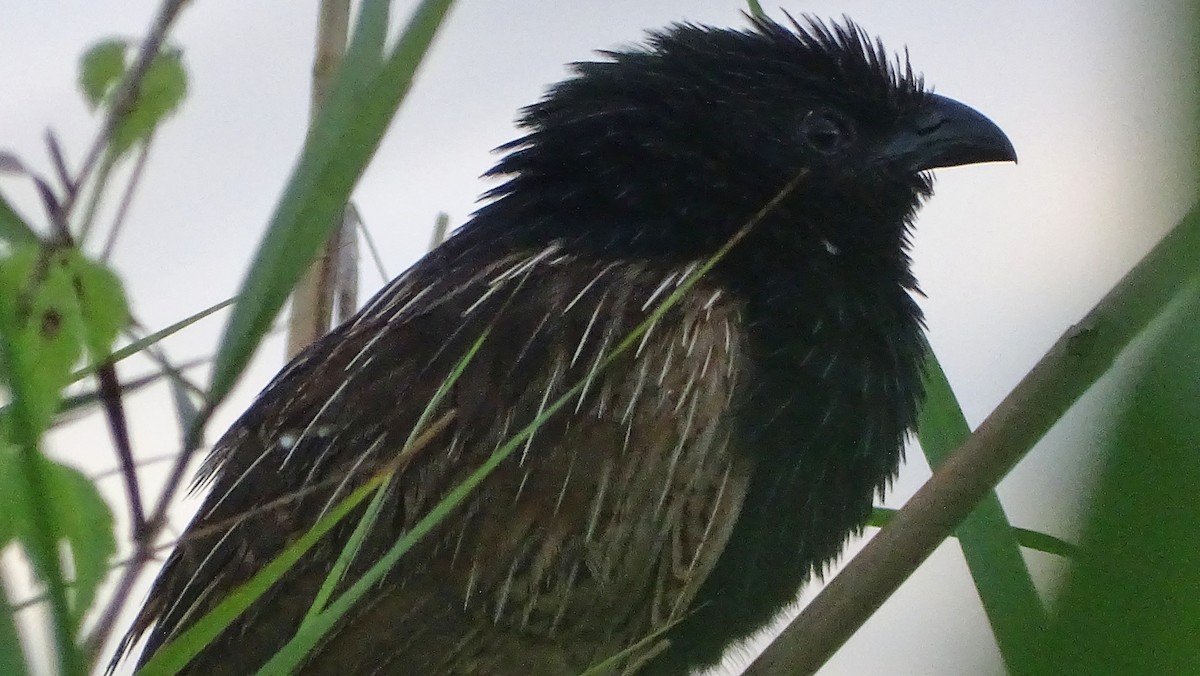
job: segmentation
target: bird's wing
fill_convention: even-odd
[[[745,368],[739,305],[711,284],[698,284],[609,364],[606,358],[696,266],[667,270],[642,264],[584,261],[555,247],[505,256],[487,265],[436,265],[427,259],[382,292],[355,318],[289,364],[217,445],[200,473],[213,489],[159,576],[130,636],[150,631],[145,657],[190,625],[311,526],[317,517],[401,453],[424,411],[429,424],[449,421],[431,441],[400,461],[378,519],[347,578],[350,582],[501,446],[578,384],[563,407],[514,450],[452,514],[403,557],[383,585],[328,637],[308,666],[314,672],[361,673],[391,669],[401,673],[532,673],[515,658],[542,644],[556,649],[529,664],[563,662],[563,672],[577,670],[681,617],[724,544],[741,503],[748,467],[729,447],[731,408]],[[358,519],[355,511],[193,662],[194,673],[230,672],[257,667],[289,639]],[[440,403],[425,411],[439,387],[481,337],[479,347]]]

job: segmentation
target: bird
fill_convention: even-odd
[[[560,676],[585,672],[661,676],[704,668],[778,616],[867,523],[874,501],[896,475],[923,396],[921,373],[928,349],[909,250],[917,210],[932,194],[934,169],[1017,159],[1012,143],[996,124],[972,107],[931,91],[909,63],[852,21],[788,16],[786,21],[751,15],[741,29],[678,22],[581,63],[518,116],[519,138],[501,147],[480,206],[465,224],[282,370],[209,452],[195,481],[209,493],[152,586],[119,652],[143,640],[143,664],[376,474],[389,470],[372,506],[377,512],[337,590],[345,589],[479,468],[494,465],[317,643],[296,669],[301,674]],[[181,670],[187,674],[253,674],[291,639],[364,513],[361,506],[331,529],[269,589]]]

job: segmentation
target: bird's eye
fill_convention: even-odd
[[[809,112],[805,118],[801,128],[804,141],[813,149],[822,154],[828,155],[836,153],[846,147],[853,139],[853,129],[849,121],[837,114],[827,111],[818,110]]]

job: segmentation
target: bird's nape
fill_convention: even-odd
[[[332,628],[299,669],[304,674],[478,674],[540,676],[575,674],[634,645],[607,673],[680,674],[708,663],[771,620],[867,521],[873,498],[895,474],[920,401],[925,339],[906,247],[916,210],[930,192],[929,169],[1016,158],[1011,143],[994,123],[964,104],[927,92],[921,78],[853,23],[779,23],[757,17],[743,31],[682,23],[650,34],[645,43],[583,64],[520,117],[521,135],[489,174],[504,179],[468,224],[376,295],[358,314],[289,364],[215,446],[206,466],[211,492],[161,573],[128,639],[147,633],[143,663],[308,530],[322,513],[398,456],[420,420],[448,420],[420,451],[406,457],[380,497],[379,514],[345,580],[352,581],[503,447],[513,452],[411,549],[363,601]],[[292,636],[358,521],[354,515],[329,533],[183,670],[187,674],[253,673]],[[440,386],[453,371],[458,379],[442,397]]]

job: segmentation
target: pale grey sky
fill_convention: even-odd
[[[785,9],[828,17],[848,15],[895,50],[908,49],[913,64],[937,90],[984,111],[1010,135],[1021,162],[941,171],[935,196],[920,218],[913,251],[933,343],[973,423],[978,423],[1061,333],[1074,322],[1178,219],[1196,196],[1186,170],[1194,147],[1184,105],[1191,95],[1184,0],[967,3],[945,0],[900,3],[881,0],[787,2]],[[233,294],[300,146],[305,127],[316,3],[291,0],[200,0],[187,9],[171,41],[184,50],[191,90],[181,112],[163,128],[115,258],[139,320],[156,329]],[[580,2],[463,0],[453,11],[411,94],[354,197],[393,276],[422,254],[435,213],[444,209],[460,224],[486,185],[477,178],[495,160],[488,150],[513,137],[513,114],[564,73],[562,63],[589,58],[591,50],[637,41],[643,29],[681,20],[742,26],[736,0],[685,0]],[[94,133],[95,124],[75,88],[77,58],[96,39],[143,34],[156,5],[148,0],[59,0],[51,4],[0,0],[0,148],[17,152],[32,166],[46,168],[42,132],[52,127],[76,163]],[[826,667],[822,674],[984,674],[1000,672],[999,658],[956,544],[948,542]],[[1104,414],[1100,404],[1110,382],[1089,396],[999,488],[1009,516],[1019,525],[1073,537]],[[162,389],[134,396],[130,410],[138,454],[157,455],[177,448],[170,405]],[[102,424],[87,420],[53,437],[53,452],[76,465],[95,471],[114,465]],[[214,439],[282,363],[280,340],[270,340],[237,396],[209,430]],[[211,319],[167,343],[179,360],[209,353],[222,327]],[[899,505],[929,474],[915,448],[887,504]],[[30,187],[6,177],[0,187],[35,215]],[[1027,556],[1045,590],[1059,569],[1053,558]],[[364,298],[382,282],[364,261]],[[104,483],[114,509],[123,510],[118,483]],[[146,469],[147,481],[161,480],[161,465]],[[393,14],[400,20],[412,3],[398,2]],[[181,506],[179,526],[185,523],[194,500]],[[123,367],[126,376],[144,371],[144,364]]]

